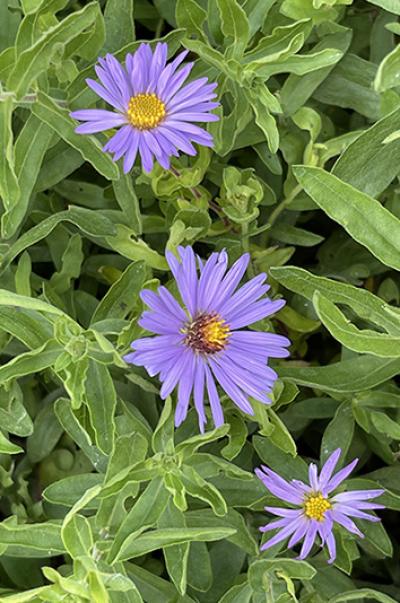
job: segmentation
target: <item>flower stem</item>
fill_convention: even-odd
[[[280,215],[290,204],[301,191],[302,189],[301,185],[297,184],[290,193],[274,210],[271,214],[269,218],[268,223],[272,226]],[[268,230],[267,232],[267,239],[268,237]]]

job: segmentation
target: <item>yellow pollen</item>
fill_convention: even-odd
[[[165,104],[154,94],[142,93],[130,98],[127,113],[130,123],[136,128],[140,130],[147,130],[155,128],[166,116],[166,111]]]
[[[230,330],[224,319],[214,313],[208,314],[199,314],[192,322],[187,324],[183,330],[186,336],[185,343],[194,350],[201,353],[214,353],[222,350],[227,343],[230,334]]]
[[[210,345],[220,346],[224,346],[229,333],[229,328],[223,319],[219,319],[219,317],[213,317],[204,327],[203,332],[204,340]]]
[[[309,495],[304,504],[304,510],[305,514],[308,518],[313,519],[319,521],[323,521],[325,513],[328,510],[332,507],[331,503],[319,493]]]

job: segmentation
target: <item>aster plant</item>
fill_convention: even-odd
[[[383,489],[365,490],[357,490],[333,493],[351,473],[358,462],[357,458],[333,475],[342,452],[339,447],[329,457],[318,474],[318,467],[313,462],[309,466],[309,484],[293,479],[289,482],[266,466],[255,470],[256,474],[270,492],[282,501],[297,508],[265,507],[267,511],[281,518],[260,528],[261,532],[279,531],[260,547],[264,551],[289,538],[288,548],[291,548],[303,540],[299,558],[303,560],[308,556],[318,536],[322,547],[326,545],[329,553],[329,563],[333,563],[336,557],[336,544],[333,530],[335,523],[361,538],[365,537],[352,519],[358,519],[377,522],[381,519],[367,512],[385,508],[380,504],[368,501],[384,493]]]
[[[208,83],[208,77],[202,77],[184,85],[193,67],[193,62],[182,64],[189,51],[181,52],[173,61],[167,64],[168,44],[158,42],[153,53],[149,44],[142,43],[134,54],[127,54],[124,67],[113,55],[108,54],[103,58],[99,58],[95,70],[100,82],[90,79],[86,80],[88,86],[101,98],[113,107],[113,111],[101,109],[85,109],[72,112],[71,116],[77,120],[85,122],[76,128],[77,133],[88,134],[120,128],[107,142],[102,150],[112,153],[115,162],[124,156],[123,167],[125,174],[131,170],[139,152],[144,170],[148,173],[152,170],[154,159],[164,168],[169,169],[171,156],[178,156],[180,151],[193,157],[197,152],[193,143],[209,147],[213,146],[213,137],[194,122],[209,122],[218,120],[218,116],[209,112],[218,106],[219,102],[214,102],[216,83]]]
[[[139,322],[142,327],[156,335],[135,340],[131,345],[135,351],[124,356],[127,362],[144,367],[151,376],[159,375],[162,384],[160,395],[163,400],[177,387],[178,397],[174,423],[177,427],[186,419],[191,395],[198,415],[200,431],[203,432],[207,421],[204,402],[206,392],[214,424],[218,427],[224,423],[224,417],[216,382],[238,408],[249,415],[255,414],[249,398],[253,398],[265,404],[271,404],[269,396],[278,374],[267,365],[269,357],[279,358],[288,356],[289,339],[278,334],[247,330],[248,326],[280,310],[286,302],[281,299],[273,301],[265,296],[270,287],[265,284],[266,274],[260,274],[237,289],[249,263],[249,254],[243,254],[228,271],[228,256],[225,251],[212,253],[205,263],[196,257],[192,247],[178,247],[179,261],[171,252],[167,252],[166,257],[175,279],[184,308],[163,285],[155,292],[147,290],[142,291],[141,297],[151,310],[144,312]]]

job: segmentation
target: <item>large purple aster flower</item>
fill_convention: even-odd
[[[88,109],[75,111],[70,115],[75,119],[86,122],[76,128],[76,132],[83,134],[94,133],[118,127],[119,131],[108,141],[103,150],[111,152],[115,161],[124,156],[123,168],[126,173],[130,171],[139,151],[145,172],[151,171],[154,157],[167,170],[170,166],[170,157],[179,155],[178,150],[190,155],[196,155],[196,150],[192,142],[205,146],[213,146],[212,135],[192,122],[210,122],[220,119],[215,115],[208,112],[220,105],[211,101],[217,95],[213,93],[217,83],[208,83],[208,77],[203,77],[183,85],[192,70],[193,62],[178,68],[189,51],[182,52],[171,63],[166,64],[168,47],[166,43],[158,43],[153,54],[149,44],[142,43],[134,54],[126,54],[125,69],[113,55],[107,54],[105,58],[99,58],[99,64],[94,68],[101,83],[87,78],[86,83],[103,99],[116,110]]]
[[[340,448],[333,452],[327,460],[319,473],[316,465],[311,463],[309,467],[309,485],[294,479],[290,483],[264,465],[261,469],[256,469],[256,474],[272,494],[285,502],[299,508],[264,507],[267,511],[281,518],[272,522],[259,529],[263,532],[268,532],[276,529],[280,531],[263,545],[260,550],[265,550],[290,537],[287,547],[291,548],[304,538],[299,558],[303,559],[307,557],[318,535],[321,540],[321,546],[326,545],[330,554],[329,563],[333,563],[336,557],[336,547],[333,529],[335,523],[362,538],[362,533],[351,518],[363,519],[374,522],[381,521],[378,517],[364,512],[385,508],[381,504],[366,502],[384,493],[383,489],[369,490],[358,490],[343,492],[333,495],[334,490],[348,477],[358,462],[357,458],[334,475],[333,474],[341,454]]]
[[[287,338],[277,334],[244,330],[243,328],[278,311],[285,304],[284,300],[272,301],[264,296],[270,287],[264,283],[266,275],[260,274],[249,281],[235,292],[246,270],[249,260],[249,254],[244,254],[227,272],[228,260],[226,252],[212,253],[205,264],[195,257],[192,247],[178,247],[180,261],[168,251],[166,257],[177,284],[185,309],[176,300],[165,287],[159,287],[157,294],[148,290],[142,291],[141,297],[151,310],[144,312],[139,322],[142,327],[153,332],[157,336],[138,339],[131,344],[136,351],[125,356],[125,361],[138,365],[144,366],[151,376],[158,375],[163,385],[160,394],[164,400],[178,385],[178,399],[175,416],[175,423],[178,427],[186,417],[190,398],[192,394],[199,421],[200,429],[203,433],[206,420],[204,401],[206,389],[214,423],[218,427],[225,422],[216,383],[218,382],[229,398],[244,412],[254,415],[249,396],[265,404],[272,402],[267,395],[278,375],[267,365],[268,357],[284,357],[289,354],[285,347],[291,344]]]

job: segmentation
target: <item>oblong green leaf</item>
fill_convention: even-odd
[[[38,92],[37,101],[33,104],[32,109],[33,113],[53,130],[66,142],[80,152],[83,158],[93,165],[94,168],[108,180],[114,180],[119,178],[119,171],[118,166],[114,163],[109,155],[103,151],[100,142],[93,135],[81,135],[74,132],[77,124],[69,115],[69,111],[59,106],[56,102],[43,92]]]
[[[224,539],[234,534],[236,530],[230,528],[220,527],[215,527],[211,528],[167,528],[154,530],[138,536],[133,534],[125,540],[118,555],[117,560],[122,561],[143,555],[155,550],[166,547],[193,541],[204,541],[209,542]]]
[[[368,390],[382,383],[391,378],[400,372],[400,359],[386,359],[365,355],[365,356],[354,358],[325,366],[319,367],[291,367],[285,366],[280,368],[280,376],[299,384],[329,392],[348,393]]]
[[[367,290],[348,284],[315,275],[301,268],[294,266],[271,267],[271,273],[275,279],[288,289],[303,296],[311,301],[315,292],[319,291],[333,303],[344,304],[348,306],[361,317],[382,327],[389,333],[400,334],[400,313],[397,309],[387,305],[384,301]],[[386,308],[393,309],[393,313],[385,312]]]
[[[296,178],[310,196],[325,213],[344,227],[352,238],[363,245],[384,264],[400,271],[400,220],[382,206],[379,202],[340,180],[335,176],[317,167],[301,166],[294,166],[293,171]]]
[[[16,525],[10,522],[6,522],[0,523],[0,545],[7,545],[7,555],[13,557],[37,557],[42,558],[54,556],[64,553],[65,549],[61,537],[61,525],[50,521],[41,523],[32,524]]]
[[[59,45],[65,44],[94,23],[99,9],[97,2],[92,2],[79,11],[73,12],[63,20],[56,25],[48,29],[35,43],[20,54],[7,80],[7,89],[14,91],[19,98],[26,93],[30,85],[41,73],[47,69],[55,53],[59,51]]]
[[[318,317],[334,338],[347,348],[360,353],[367,353],[384,358],[396,358],[400,357],[400,336],[396,337],[366,329],[361,330],[351,323],[341,311],[329,300],[318,292],[316,292],[313,297],[313,301]]]

